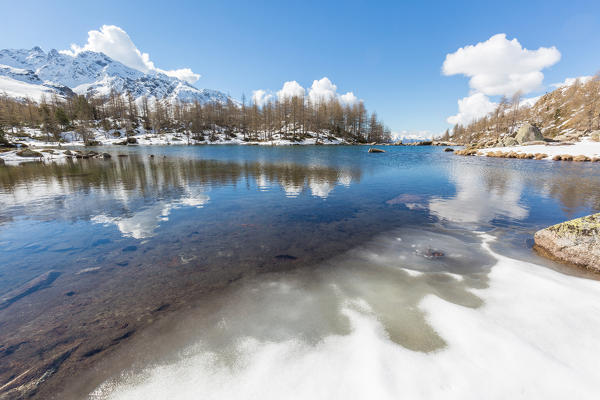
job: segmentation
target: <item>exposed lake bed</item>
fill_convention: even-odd
[[[542,298],[557,290],[567,298],[578,288],[585,293],[580,302],[560,309],[544,308],[541,316],[556,322],[570,313],[588,320],[589,327],[577,333],[587,342],[597,322],[592,315],[599,290],[595,281],[568,276],[539,265],[561,268],[533,254],[529,240],[538,228],[600,209],[600,171],[592,164],[542,166],[536,162],[454,157],[438,148],[388,148],[385,154],[367,155],[365,147],[279,147],[221,146],[109,149],[112,159],[3,167],[0,171],[1,199],[6,206],[0,213],[0,250],[7,261],[2,268],[2,297],[40,277],[53,277],[0,309],[2,352],[1,391],[16,398],[22,389],[41,398],[55,396],[106,398],[190,397],[194,392],[208,398],[239,397],[241,393],[274,398],[298,379],[317,380],[296,393],[296,397],[361,397],[361,390],[375,390],[381,399],[425,387],[415,376],[412,385],[404,367],[383,375],[372,372],[411,360],[443,381],[441,366],[457,359],[443,354],[465,353],[467,344],[460,341],[461,322],[482,334],[504,315],[502,296],[518,296],[512,307],[526,307],[509,322],[519,325]],[[568,355],[568,343],[562,343],[556,359],[583,371],[581,397],[593,392],[595,376],[587,361],[595,352],[583,346],[581,362]],[[554,335],[541,335],[540,351],[530,353],[533,368],[558,344]],[[489,335],[488,345],[506,344],[514,358],[525,345]],[[547,292],[525,295],[528,286],[515,283],[532,279]],[[475,378],[479,377],[471,366],[501,355],[482,352],[482,360],[462,365]],[[370,364],[372,384],[355,388],[352,381],[363,376]],[[518,393],[525,383],[522,378],[506,390],[503,395]],[[333,389],[326,379],[345,382],[344,390]],[[316,364],[341,374],[319,374]],[[269,377],[277,378],[268,395]],[[177,380],[180,391],[165,383]],[[391,358],[376,357],[381,352],[391,352]],[[502,323],[491,328],[512,331]],[[474,333],[473,348],[482,337]],[[456,328],[445,318],[456,317]]]

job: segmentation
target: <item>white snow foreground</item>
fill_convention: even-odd
[[[119,379],[107,381],[91,394],[91,399],[189,399],[201,394],[204,399],[230,399],[249,398],[272,399],[530,399],[596,399],[600,390],[600,370],[597,366],[600,353],[597,337],[600,330],[600,282],[565,275],[547,268],[495,254],[489,247],[491,237],[485,236],[484,248],[498,261],[489,274],[489,288],[471,290],[486,303],[478,308],[463,307],[431,294],[418,303],[431,325],[448,345],[443,349],[428,353],[409,350],[391,341],[372,309],[361,299],[348,300],[342,312],[351,323],[349,334],[327,336],[313,345],[300,340],[264,341],[250,336],[241,338],[235,345],[235,363],[221,363],[216,355],[199,344],[182,352],[178,360],[122,375]],[[288,285],[281,287],[290,295],[294,288]]]

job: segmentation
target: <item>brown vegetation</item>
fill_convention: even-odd
[[[245,140],[272,140],[274,134],[279,134],[286,140],[301,140],[311,133],[317,140],[334,137],[344,139],[350,142],[385,142],[390,140],[391,133],[378,119],[375,113],[369,114],[361,101],[347,106],[335,98],[312,103],[308,97],[298,96],[271,101],[262,106],[247,104],[243,97],[241,104],[230,100],[224,104],[216,102],[202,104],[198,103],[171,102],[166,100],[142,98],[136,102],[130,94],[122,95],[114,92],[107,96],[88,97],[78,96],[62,99],[55,96],[48,100],[43,99],[39,104],[30,100],[18,101],[7,96],[0,96],[0,140],[4,139],[2,131],[23,135],[22,127],[39,128],[44,135],[40,139],[47,141],[60,141],[60,132],[73,131],[82,141],[92,140],[91,130],[102,128],[109,136],[109,132],[122,131],[129,135],[135,135],[136,129],[157,134],[168,132],[180,132],[190,140],[212,140],[217,133],[232,136],[236,134],[242,135]]]
[[[594,78],[584,83],[577,81],[572,86],[560,87],[540,97],[532,107],[525,107],[521,105],[521,97],[518,93],[510,100],[503,98],[492,113],[465,126],[457,125],[453,128],[453,140],[458,143],[467,144],[471,143],[497,140],[500,136],[514,135],[519,126],[527,122],[539,127],[546,138],[554,138],[560,135],[565,135],[564,139],[568,139],[568,135],[577,132],[591,131],[600,129],[600,75],[596,75]]]

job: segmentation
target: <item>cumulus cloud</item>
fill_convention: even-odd
[[[319,80],[314,80],[308,94],[309,98],[313,103],[317,103],[330,100],[336,96],[337,86],[332,83],[329,78],[325,77]]]
[[[264,90],[261,89],[253,91],[252,99],[253,103],[260,107],[261,107],[267,103],[272,99],[273,95]]]
[[[88,32],[88,42],[83,46],[79,46],[73,43],[70,50],[63,50],[61,53],[74,56],[83,51],[88,51],[101,52],[131,68],[136,69],[145,73],[157,72],[181,79],[189,83],[195,83],[201,76],[195,73],[189,68],[185,68],[173,70],[164,70],[156,67],[150,59],[149,53],[142,53],[135,45],[125,30],[117,26],[111,25],[104,25],[98,30],[92,30]]]
[[[296,81],[288,81],[283,84],[282,89],[277,92],[277,95],[280,100],[283,100],[287,98],[298,97],[303,97],[305,94],[305,89]]]
[[[455,115],[447,118],[447,122],[451,124],[459,124],[464,125],[484,116],[493,111],[497,104],[490,101],[488,97],[482,93],[476,93],[469,96],[458,100],[459,113]]]
[[[452,75],[461,74],[470,78],[469,85],[475,91],[488,95],[512,95],[518,92],[527,93],[537,89],[541,86],[544,76],[541,70],[557,63],[561,57],[560,52],[554,47],[541,47],[536,50],[530,50],[523,48],[517,39],[508,40],[505,34],[496,34],[486,41],[460,48],[455,52],[447,55],[443,65],[442,70],[445,75]]]
[[[336,98],[344,105],[353,105],[361,101],[355,96],[353,92],[347,92],[344,94],[338,94],[336,85],[332,83],[329,78],[323,77],[322,79],[313,81],[312,85],[308,90],[303,87],[296,81],[289,81],[285,82],[280,90],[276,92],[276,96],[280,100],[293,97],[305,97],[308,91],[308,99],[313,103],[317,103],[330,100]],[[253,91],[252,101],[261,107],[274,97],[274,93],[261,89]]]
[[[357,97],[352,93],[354,92],[348,92],[344,94],[339,96],[339,99],[342,104],[348,105],[352,105],[356,104],[359,101]]]
[[[561,87],[565,87],[573,85],[576,81],[579,81],[579,83],[585,83],[593,79],[593,76],[583,76],[579,77],[571,78],[566,78],[563,82],[551,84],[551,86],[557,88]]]

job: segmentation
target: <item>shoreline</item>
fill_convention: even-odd
[[[600,162],[600,143],[587,138],[585,138],[578,142],[566,144],[557,143],[537,144],[499,147],[479,148],[469,148],[468,145],[465,149],[454,152],[456,155],[469,156],[479,156],[503,158],[544,160],[551,161]]]

